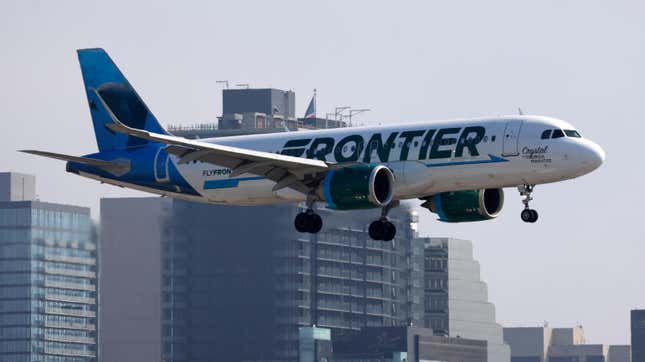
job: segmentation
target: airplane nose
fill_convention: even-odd
[[[604,162],[606,156],[604,150],[597,144],[588,140],[583,146],[582,156],[582,162],[588,171],[589,172],[594,170],[601,166]]]

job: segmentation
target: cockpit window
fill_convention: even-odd
[[[558,138],[564,137],[565,135],[563,131],[559,129],[555,129],[554,131],[553,129],[552,137],[553,139]]]
[[[576,138],[581,138],[581,135],[575,130],[564,130],[566,136]]]
[[[551,135],[552,130],[548,129],[550,130],[546,130],[542,133],[541,138],[542,139],[549,139]]]

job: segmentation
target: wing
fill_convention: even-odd
[[[245,173],[250,173],[265,177],[275,182],[274,191],[284,188],[289,187],[306,194],[320,182],[332,165],[320,160],[306,159],[297,157],[209,143],[174,136],[155,133],[144,130],[128,127],[118,119],[98,92],[94,90],[95,94],[113,122],[105,125],[109,130],[136,137],[161,143],[167,144],[167,152],[178,156],[180,164],[197,160],[230,168],[232,171],[229,177],[235,177]]]

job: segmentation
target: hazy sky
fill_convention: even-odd
[[[446,2],[290,1],[181,2],[85,1],[0,1],[0,169],[37,174],[37,192],[42,200],[91,206],[96,219],[100,197],[142,195],[64,173],[64,163],[17,153],[16,149],[33,148],[72,154],[95,153],[96,147],[75,50],[84,47],[105,47],[163,124],[215,120],[222,108],[219,80],[297,91],[297,115],[303,114],[314,87],[318,89],[318,113],[323,115],[339,104],[373,109],[358,118],[366,123],[390,123],[514,113],[519,106],[528,113],[554,116],[572,122],[583,135],[599,143],[607,152],[607,163],[594,173],[572,181],[537,187],[532,206],[541,212],[538,223],[530,225],[520,221],[521,202],[517,190],[506,189],[506,208],[496,221],[468,224],[441,224],[426,210],[420,210],[422,234],[434,236],[453,236],[472,240],[500,323],[507,325],[540,325],[546,320],[553,326],[584,325],[588,343],[629,344],[629,309],[645,306],[645,250],[642,139],[645,129],[642,106],[645,99],[645,7],[641,1]]]

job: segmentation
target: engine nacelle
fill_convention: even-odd
[[[327,203],[329,208],[343,210],[372,208],[385,206],[391,202],[393,197],[394,176],[391,170],[387,167],[383,165],[356,165],[341,169],[328,171],[322,185],[317,191],[319,196],[323,198]]]
[[[488,220],[497,217],[502,209],[504,201],[504,196],[503,189],[492,189],[470,190],[440,193],[426,198],[422,206],[439,215],[439,220],[446,222],[464,222]]]

